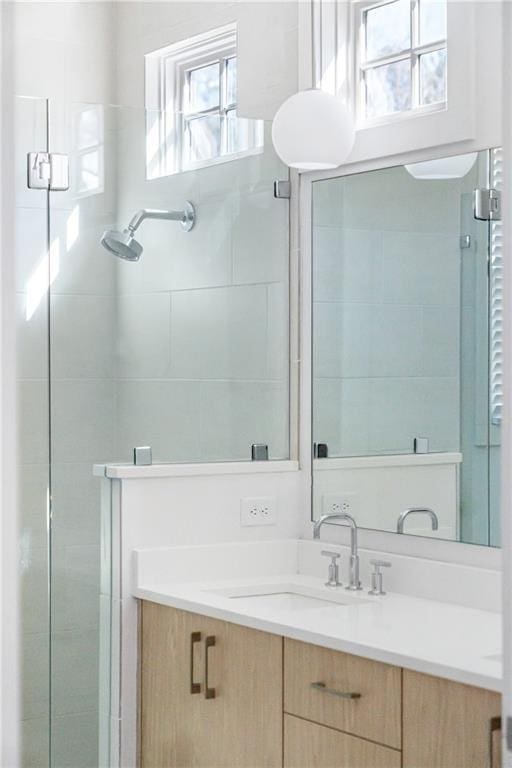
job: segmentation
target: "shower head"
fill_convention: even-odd
[[[134,233],[146,218],[179,221],[183,230],[188,232],[194,227],[196,219],[195,209],[192,203],[187,201],[182,211],[145,209],[139,210],[131,219],[127,228],[121,232],[114,230],[108,230],[103,233],[101,243],[108,251],[122,259],[134,262],[139,260],[144,248],[134,237]]]
[[[108,230],[104,232],[101,239],[101,243],[108,251],[122,259],[135,262],[139,260],[143,250],[143,246],[134,238],[131,230],[127,229],[121,232],[114,230]]]

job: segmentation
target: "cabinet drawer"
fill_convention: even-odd
[[[401,768],[401,752],[366,741],[353,736],[288,715],[284,716],[284,768],[340,768],[345,765],[354,768]]]
[[[401,669],[393,666],[291,640],[285,638],[284,655],[284,704],[285,712],[328,726],[401,750]],[[343,698],[340,694],[355,693],[359,698]]]

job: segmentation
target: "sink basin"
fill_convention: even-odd
[[[342,588],[318,588],[286,583],[277,584],[253,585],[248,586],[208,590],[212,594],[216,594],[236,601],[240,604],[253,608],[269,608],[273,610],[299,611],[332,608],[336,606],[351,606],[369,602],[358,597],[351,596]]]

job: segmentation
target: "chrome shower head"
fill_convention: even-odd
[[[135,262],[139,260],[144,248],[134,237],[134,233],[146,218],[178,221],[184,231],[188,232],[195,226],[196,216],[194,205],[187,201],[182,211],[166,210],[142,209],[135,214],[130,221],[127,228],[121,232],[114,230],[108,230],[103,233],[101,243],[108,251],[125,260]]]
[[[103,233],[101,240],[101,244],[110,252],[116,256],[125,260],[135,262],[139,260],[143,250],[143,246],[133,237],[133,233],[129,228],[121,232],[114,230],[108,230]]]

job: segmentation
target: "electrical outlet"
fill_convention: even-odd
[[[241,526],[247,526],[277,525],[277,505],[275,497],[255,497],[253,498],[245,498],[241,499]]]
[[[350,492],[346,493],[341,493],[323,494],[322,499],[322,514],[349,514],[353,517],[357,515],[358,509],[358,495],[355,493]]]

